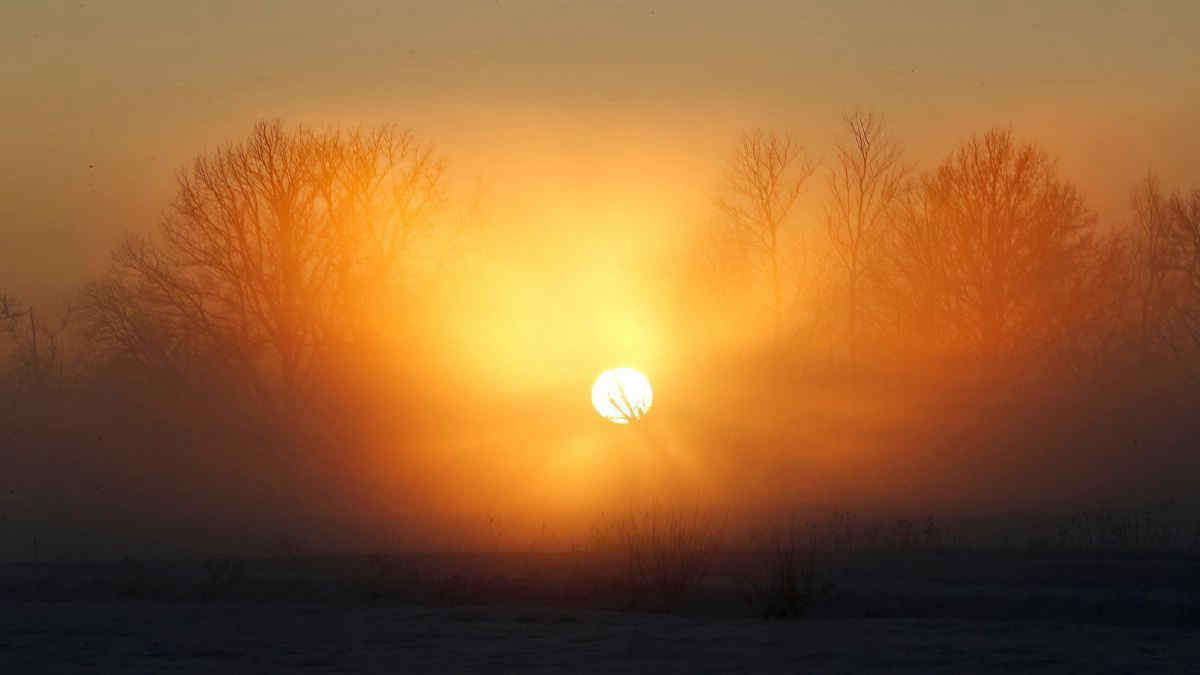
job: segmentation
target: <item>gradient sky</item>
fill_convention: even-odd
[[[690,209],[704,207],[715,173],[739,130],[758,125],[791,130],[819,156],[826,156],[840,113],[859,105],[882,111],[921,166],[929,166],[970,133],[1005,124],[1051,149],[1110,221],[1122,217],[1129,184],[1152,167],[1173,183],[1199,184],[1200,50],[1195,47],[1200,5],[1192,0],[1125,1],[1079,0],[1033,3],[951,1],[855,2],[664,0],[653,2],[494,0],[479,2],[165,2],[28,0],[0,6],[0,72],[5,102],[0,108],[3,186],[0,195],[0,287],[34,299],[63,291],[102,267],[120,231],[148,229],[172,193],[173,176],[193,155],[244,136],[256,119],[272,116],[313,123],[398,121],[443,146],[459,178],[483,177],[510,195],[554,194],[582,209],[598,205],[654,212],[659,223],[688,218]]]

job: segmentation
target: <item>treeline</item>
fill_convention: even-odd
[[[772,131],[750,131],[733,148],[698,248],[681,241],[678,265],[669,269],[685,301],[670,309],[686,325],[695,304],[709,305],[729,333],[739,331],[747,314],[769,315],[767,350],[745,359],[765,358],[774,372],[824,363],[863,388],[902,366],[910,377],[892,380],[893,396],[925,395],[943,381],[967,380],[1025,403],[1020,414],[1006,408],[1008,425],[1045,431],[1005,442],[1045,445],[1052,436],[1059,449],[1098,440],[1081,432],[1097,416],[1139,430],[1138,443],[1189,443],[1196,431],[1190,415],[1200,371],[1200,188],[1187,193],[1149,176],[1132,189],[1126,221],[1104,223],[1046,150],[1002,128],[968,138],[931,169],[915,167],[879,115],[848,114],[830,160],[819,166],[797,140]],[[153,233],[129,236],[114,253],[108,273],[84,286],[61,313],[29,307],[0,296],[2,420],[27,409],[66,419],[99,402],[111,410],[121,396],[164,407],[172,401],[260,414],[278,428],[343,426],[376,405],[381,417],[403,417],[400,403],[378,396],[380,379],[428,391],[428,378],[405,369],[424,360],[444,334],[430,328],[438,313],[434,278],[420,267],[426,243],[455,216],[444,162],[433,146],[396,127],[319,129],[260,122],[246,139],[199,157],[180,174],[175,195]],[[995,411],[985,401],[954,398],[957,418],[973,406],[985,417]],[[984,454],[995,437],[979,434],[966,440]],[[817,218],[801,215],[800,202],[817,204]],[[763,395],[783,400],[789,394],[772,384]]]
[[[876,114],[856,113],[845,117],[843,131],[829,166],[816,167],[792,138],[759,130],[742,137],[718,196],[720,218],[711,240],[724,251],[722,263],[741,257],[747,270],[759,270],[778,324],[787,324],[789,311],[817,317],[826,336],[835,336],[842,355],[857,361],[859,352],[975,354],[988,359],[1040,356],[1083,369],[1118,355],[1194,372],[1200,339],[1197,322],[1200,245],[1200,188],[1190,193],[1167,189],[1152,174],[1132,189],[1128,221],[1101,224],[1080,189],[1061,173],[1056,160],[1040,147],[1000,128],[969,138],[932,170],[920,171],[905,160],[902,148]],[[810,285],[807,309],[780,300],[798,295],[792,282],[781,275],[788,226],[800,227],[790,213],[802,191],[816,192],[822,224],[794,233],[794,241],[806,241],[815,254],[796,264]],[[806,320],[791,321],[793,332]]]
[[[1129,212],[1119,219],[1103,221],[1046,150],[1002,127],[968,138],[929,170],[913,166],[878,114],[854,113],[846,116],[832,159],[819,167],[792,136],[764,131],[746,133],[735,148],[716,197],[716,217],[704,245],[711,252],[696,279],[711,295],[728,294],[729,279],[758,288],[758,305],[728,304],[720,310],[731,325],[750,325],[756,312],[773,314],[772,338],[750,359],[759,374],[733,376],[751,381],[745,400],[727,400],[726,427],[749,421],[799,430],[751,438],[743,447],[787,446],[788,451],[742,450],[743,456],[764,455],[760,477],[765,485],[797,452],[810,458],[776,486],[780,495],[887,493],[892,502],[1024,504],[1180,495],[1200,469],[1195,409],[1200,373],[1200,191],[1167,187],[1151,174],[1130,188]],[[702,390],[719,391],[730,382],[728,369]]]
[[[397,328],[396,315],[404,310],[413,241],[431,227],[432,218],[444,207],[443,163],[431,146],[394,127],[343,130],[289,129],[279,121],[258,123],[248,139],[199,157],[179,176],[177,190],[157,229],[149,235],[129,235],[113,254],[109,273],[85,285],[54,327],[14,300],[6,300],[3,317],[14,348],[9,386],[27,394],[103,380],[105,386],[142,384],[158,391],[214,384],[234,395],[285,407],[302,401],[311,392],[323,366]],[[71,333],[73,352],[59,348],[66,331]]]

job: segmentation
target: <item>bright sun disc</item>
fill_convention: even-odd
[[[598,376],[592,388],[592,403],[598,414],[612,422],[620,424],[628,424],[643,417],[651,407],[653,400],[653,392],[648,379],[640,372],[631,368],[618,368],[605,371]]]

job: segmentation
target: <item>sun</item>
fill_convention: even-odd
[[[612,422],[619,424],[628,424],[644,417],[653,403],[653,392],[648,378],[638,370],[623,367],[605,371],[598,376],[592,388],[592,403],[598,414]]]

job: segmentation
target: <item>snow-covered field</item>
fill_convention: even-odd
[[[361,672],[365,673],[556,672],[638,673],[767,672],[1067,672],[1110,673],[1200,672],[1200,633],[1194,628],[1164,626],[1135,628],[1063,623],[878,619],[791,621],[692,618],[659,614],[545,609],[290,606],[205,604],[201,605],[16,603],[0,608],[0,673],[186,673]]]
[[[711,568],[701,584],[660,612],[645,611],[654,605],[651,587],[632,597],[608,575],[622,568],[586,555],[439,554],[388,558],[333,557],[289,560],[17,563],[0,565],[0,673],[184,673],[364,672],[368,673],[555,672],[658,673],[755,672],[971,672],[1200,673],[1200,578],[1196,561],[1187,555],[1152,558],[1037,558],[997,555],[889,558],[868,555],[826,564],[819,573],[834,586],[795,620],[763,620],[746,601],[742,576],[759,558],[730,555]]]

